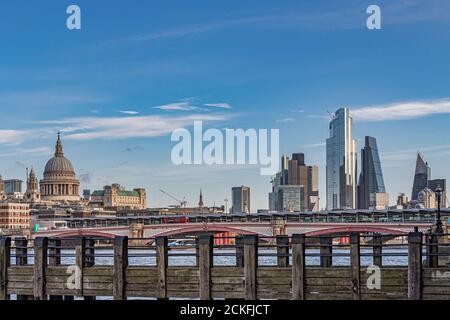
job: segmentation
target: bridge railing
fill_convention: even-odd
[[[75,218],[67,219],[68,227],[72,229],[85,228],[119,227],[129,226],[133,224],[151,225],[168,224],[201,223],[264,223],[282,220],[291,223],[395,223],[415,223],[419,222],[426,223],[436,223],[436,212],[428,210],[413,210],[393,211],[389,210],[387,211],[357,211],[303,212],[269,213],[235,214],[198,214],[176,215],[144,216],[108,217]],[[445,218],[450,216],[450,211],[447,209],[442,211],[441,216]]]
[[[23,238],[0,237],[0,300],[9,299],[82,299],[172,298],[213,299],[218,298],[263,299],[450,299],[450,278],[448,270],[450,252],[447,234],[439,234],[414,232],[404,235],[358,234],[308,237],[300,234],[289,236],[266,237],[254,235],[230,237],[218,237],[203,235],[193,238],[176,238],[160,237],[153,239],[118,237],[114,239],[84,237],[59,239],[38,238],[33,241]]]

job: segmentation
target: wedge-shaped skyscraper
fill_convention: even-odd
[[[358,209],[376,209],[378,210],[387,209],[389,202],[389,197],[386,192],[379,153],[376,139],[372,137],[366,136],[365,139],[365,145],[361,152],[361,172],[358,185]]]

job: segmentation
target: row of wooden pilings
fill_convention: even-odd
[[[306,238],[304,234],[295,234],[291,237],[285,236],[276,236],[277,250],[277,267],[292,267],[292,300],[305,300]],[[56,266],[61,265],[61,239],[35,238],[34,243],[34,265],[33,290],[33,299],[40,300],[50,299],[59,301],[63,296],[47,296],[46,291],[46,266]],[[236,266],[244,269],[244,281],[245,299],[254,301],[257,297],[257,279],[259,239],[257,235],[248,235],[236,238]],[[420,299],[421,291],[423,233],[413,232],[408,234],[408,299]],[[214,249],[214,236],[206,235],[198,237],[197,260],[199,275],[199,297],[202,301],[211,299],[211,277],[213,265]],[[127,298],[126,287],[127,282],[126,273],[128,266],[128,249],[129,239],[125,237],[116,237],[113,241],[113,299],[118,300],[123,300]],[[157,237],[156,244],[157,292],[156,298],[163,299],[167,298],[167,277],[169,250],[167,237]],[[80,285],[79,296],[83,296],[83,270],[95,266],[94,240],[82,237],[75,240],[75,263],[80,273],[77,279]],[[350,260],[352,291],[353,299],[357,300],[361,299],[361,267],[360,234],[350,234]],[[8,268],[10,268],[11,248],[11,239],[2,237],[0,241],[0,300],[8,299]],[[332,238],[325,237],[320,239],[320,266],[326,268],[332,267]],[[15,239],[16,266],[27,266],[27,239]],[[382,239],[378,237],[373,245],[374,265],[382,266]],[[428,267],[437,267],[437,256],[430,255],[428,260]],[[429,253],[436,253],[438,238],[435,237]],[[290,248],[292,252],[292,266],[290,262]]]

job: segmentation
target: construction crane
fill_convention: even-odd
[[[167,192],[161,189],[159,191],[172,199],[178,202],[180,207],[185,208],[187,207],[187,202],[184,196],[183,200],[180,200],[173,196]]]
[[[335,115],[333,114],[328,110],[327,109],[327,113],[328,113],[331,120],[334,120],[335,119]]]

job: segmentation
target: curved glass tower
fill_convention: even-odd
[[[326,141],[326,146],[327,162],[326,166],[327,202],[327,210],[340,209],[355,209],[357,200],[356,197],[356,183],[357,161],[356,141],[353,137],[353,133],[352,129],[353,121],[347,108],[342,108],[337,110],[329,126],[330,136]]]

